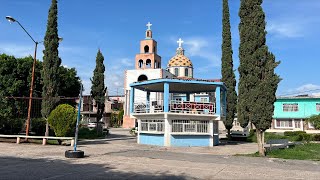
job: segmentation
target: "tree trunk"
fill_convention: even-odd
[[[265,156],[264,140],[264,131],[262,131],[258,129],[256,129],[257,142],[258,146],[259,155],[261,156]]]
[[[49,125],[47,117],[46,119],[46,127],[45,136],[49,136]]]
[[[227,136],[228,140],[229,140],[233,139],[231,137],[231,130],[229,129],[227,129]]]

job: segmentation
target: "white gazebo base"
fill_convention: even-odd
[[[195,146],[210,147],[215,146],[219,144],[218,123],[217,119],[221,119],[217,116],[211,115],[201,115],[169,113],[156,113],[154,114],[134,114],[132,115],[138,119],[138,135],[137,142],[140,144],[144,144],[161,146],[176,147],[191,147]]]

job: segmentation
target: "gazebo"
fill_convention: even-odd
[[[226,109],[226,86],[221,82],[206,80],[184,79],[156,79],[140,82],[130,84],[131,89],[130,93],[130,114],[138,120],[138,131],[137,142],[140,144],[146,144],[164,146],[206,146],[211,147],[219,144],[218,121],[225,119]],[[210,102],[203,102],[195,101],[195,94],[201,94],[210,96]],[[150,99],[150,93],[157,93],[157,99]],[[177,100],[172,98],[178,94],[185,98]],[[135,98],[137,93],[146,97]]]

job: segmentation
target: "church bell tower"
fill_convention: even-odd
[[[160,69],[161,67],[161,58],[157,53],[157,43],[156,41],[152,39],[152,34],[151,27],[152,25],[149,21],[147,25],[146,35],[145,39],[140,41],[140,53],[136,55],[135,60],[135,68],[138,69]]]

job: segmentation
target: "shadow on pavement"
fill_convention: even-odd
[[[136,142],[136,137],[134,136],[128,135],[116,134],[110,133],[110,134],[105,137],[107,138],[101,139],[97,139],[85,140],[81,140],[77,143],[81,145],[100,144],[107,144],[112,141],[129,141]]]
[[[100,164],[84,163],[85,159],[54,160],[44,159],[32,159],[12,157],[1,157],[0,162],[0,179],[34,179],[32,180],[41,179],[193,179],[195,178],[188,177],[183,174],[179,176],[173,175],[166,172],[158,172],[154,174],[147,172],[122,172],[118,169],[116,170],[111,167],[111,165],[105,164]],[[126,171],[126,169],[120,169]]]
[[[232,145],[247,144],[253,144],[254,142],[239,141],[233,140],[224,140],[220,139],[219,146],[225,146]]]

